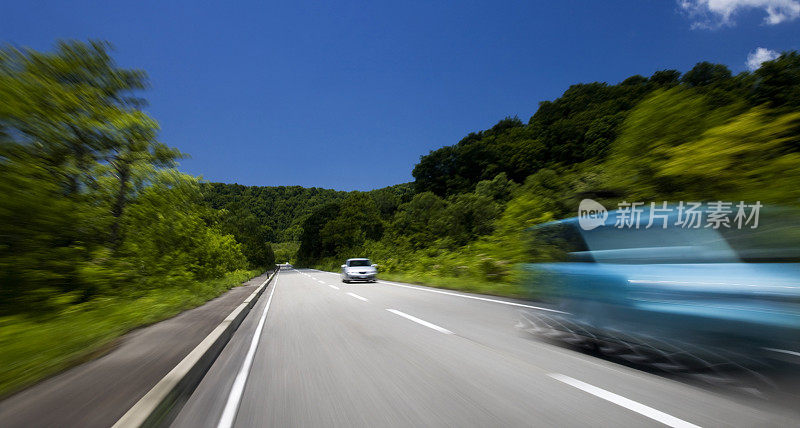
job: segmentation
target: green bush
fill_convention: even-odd
[[[82,303],[60,306],[59,310],[36,316],[16,315],[0,317],[0,396],[4,396],[108,349],[115,339],[133,329],[171,317],[182,311],[202,304],[229,289],[261,273],[261,270],[237,270],[217,279],[185,282],[180,287],[168,288],[154,288],[134,296],[100,297]]]

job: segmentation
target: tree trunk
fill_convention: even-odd
[[[117,159],[114,166],[118,173],[119,185],[118,190],[112,210],[113,221],[111,227],[111,235],[110,237],[112,248],[116,251],[121,243],[121,220],[127,200],[127,193],[131,172],[131,166],[125,159]]]

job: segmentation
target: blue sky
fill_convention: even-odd
[[[704,60],[726,64],[735,72],[746,71],[747,55],[760,47],[775,51],[800,49],[800,3],[794,0],[720,0],[606,1],[454,1],[354,2],[350,1],[130,2],[4,2],[0,41],[47,51],[57,39],[104,39],[114,44],[119,65],[147,70],[153,87],[146,93],[149,113],[162,124],[161,140],[193,156],[182,163],[181,170],[210,180],[251,185],[299,185],[351,190],[366,190],[413,180],[410,172],[420,156],[444,145],[451,145],[470,132],[488,128],[504,117],[517,115],[526,123],[541,101],[556,98],[573,83],[596,81],[615,83],[633,74],[651,75],[655,70],[673,68],[683,71]],[[789,4],[783,9],[766,9],[772,4]]]

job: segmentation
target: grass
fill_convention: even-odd
[[[481,281],[474,278],[433,276],[417,274],[393,273],[379,273],[379,278],[392,281],[410,283],[433,287],[467,292],[488,295],[517,298],[524,298],[528,297],[528,293],[521,287],[514,283]]]
[[[37,319],[20,316],[0,317],[0,397],[4,397],[54,374],[106,352],[119,337],[133,329],[157,322],[176,315],[183,311],[200,305],[234,287],[260,274],[261,270],[238,270],[218,279],[195,283],[186,288],[153,289],[135,297],[103,297],[84,303],[68,306],[56,313]]]
[[[409,283],[433,287],[480,294],[516,298],[529,298],[531,294],[516,282],[496,282],[481,280],[469,276],[459,277],[452,277],[433,274],[423,274],[412,272],[379,272],[378,278],[386,280]],[[338,269],[325,268],[324,266],[316,266],[317,269],[338,273]]]

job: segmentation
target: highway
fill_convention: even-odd
[[[515,330],[518,310],[531,303],[382,281],[372,284],[343,284],[337,274],[312,270],[282,269],[173,421],[174,427],[395,426],[448,426],[471,427],[504,426],[796,426],[800,417],[798,410],[755,395],[728,393],[651,373],[532,338]]]

